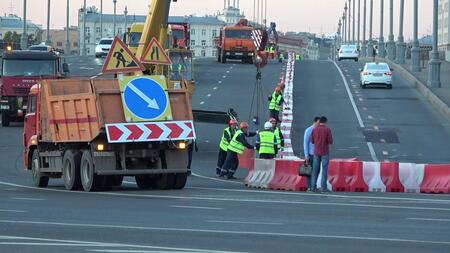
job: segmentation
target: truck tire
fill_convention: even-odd
[[[143,174],[145,175],[137,175],[136,174],[135,179],[137,186],[141,189],[149,189],[152,187],[154,178],[153,178],[149,175]]]
[[[173,189],[175,185],[175,174],[162,174],[155,178],[154,181],[154,187],[155,189],[164,190]]]
[[[40,171],[41,164],[40,163],[39,154],[37,150],[34,150],[32,155],[31,166],[32,170],[33,182],[36,187],[46,187],[48,186],[49,178],[48,176],[43,176],[41,172]]]
[[[187,180],[188,174],[186,173],[177,173],[175,176],[175,181],[173,189],[183,189],[185,187]]]
[[[220,62],[223,64],[226,63],[226,57],[225,52],[222,51],[221,53],[221,57],[219,58],[221,58]]]
[[[219,48],[217,51],[217,60],[220,64],[221,60],[221,51]]]
[[[99,176],[95,175],[95,170],[92,155],[90,151],[89,150],[85,150],[82,154],[80,171],[81,181],[84,191],[89,192],[98,190],[102,183],[102,178]]]
[[[3,112],[1,117],[2,123],[2,127],[8,127],[10,125],[10,121],[9,117],[5,111],[4,114]]]
[[[63,161],[62,176],[64,183],[65,188],[68,190],[77,190],[81,189],[80,168],[80,164],[81,156],[80,152],[77,152],[73,150],[67,150],[64,154]]]

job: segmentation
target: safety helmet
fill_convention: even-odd
[[[236,119],[231,119],[230,118],[229,125],[233,126],[237,126],[238,122]]]
[[[240,128],[243,129],[248,129],[249,126],[247,122],[243,121],[245,122],[241,122],[240,124]]]
[[[268,130],[272,128],[272,124],[269,122],[265,122],[264,127],[265,130]]]
[[[275,91],[280,92],[282,91],[280,90],[282,90],[280,86],[276,86]]]
[[[272,118],[269,119],[269,122],[272,123],[277,123],[277,120],[276,119],[272,117]]]
[[[285,87],[285,83],[281,82],[277,85],[280,87],[280,88],[282,91]]]

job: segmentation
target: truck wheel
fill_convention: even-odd
[[[81,157],[80,153],[72,150],[67,150],[64,154],[63,161],[62,178],[63,176],[64,185],[67,190],[76,190],[81,189],[80,168],[80,161]]]
[[[35,150],[33,151],[32,160],[32,165],[31,163],[32,170],[33,182],[36,187],[46,187],[48,186],[49,178],[48,176],[43,176],[40,170],[41,165],[40,164],[39,154],[37,150]]]
[[[187,177],[188,177],[187,173],[177,173],[175,176],[175,180],[174,187],[172,188],[177,189],[183,189],[185,186],[187,181]]]
[[[175,184],[175,174],[160,174],[154,181],[154,187],[157,189],[162,190],[173,189]]]
[[[84,150],[81,159],[80,176],[81,174],[81,182],[84,190],[88,192],[98,190],[98,189],[101,185],[102,181],[100,177],[96,175],[95,175],[93,159],[90,151],[88,150]]]
[[[10,120],[6,112],[5,112],[1,114],[3,115],[1,117],[2,123],[2,127],[8,127],[10,124]]]
[[[226,57],[225,52],[222,52],[221,55],[220,59],[221,57],[221,61],[220,62],[224,64],[225,62],[226,64]]]
[[[141,189],[150,189],[152,187],[153,179],[149,175],[143,174],[145,175],[137,175],[136,174],[135,179],[137,186]]]
[[[217,61],[220,62],[221,62],[221,52],[218,48],[217,53]]]

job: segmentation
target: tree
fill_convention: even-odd
[[[3,39],[4,39],[4,42],[15,44],[19,44],[20,43],[20,39],[21,37],[18,33],[14,31],[14,32],[9,31],[7,32],[6,32]]]

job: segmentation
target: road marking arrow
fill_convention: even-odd
[[[158,104],[157,103],[156,99],[152,99],[150,98],[135,86],[131,83],[130,82],[127,86],[134,92],[142,99],[148,104],[148,108],[153,108],[151,109],[159,110],[160,108]]]

